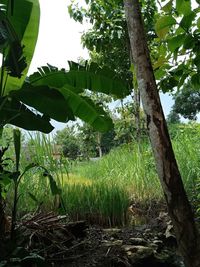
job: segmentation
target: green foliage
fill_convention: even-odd
[[[163,39],[169,31],[171,25],[172,25],[176,24],[176,20],[171,16],[167,15],[166,16],[160,17],[157,21],[155,25],[155,29],[157,34],[159,38]]]
[[[136,115],[135,106],[133,102],[128,102],[124,104],[122,102],[122,106],[117,108],[117,112],[118,116],[116,117],[114,121],[115,129],[116,136],[115,137],[116,145],[119,145],[129,143],[134,141],[137,139],[136,118],[135,120]],[[140,120],[140,138],[145,139],[147,135],[146,125],[146,121],[143,110],[139,108]]]
[[[66,85],[70,87],[74,90],[74,93],[79,93],[83,92],[83,89],[86,89],[97,92],[100,92],[112,95],[118,98],[123,98],[129,94],[129,89],[124,81],[118,78],[116,73],[110,69],[105,67],[103,68],[94,63],[88,64],[86,60],[85,65],[69,61],[70,71],[59,70],[55,67],[48,65],[49,66],[39,68],[37,72],[30,76],[29,79],[30,84],[36,86],[40,86],[47,85],[52,88],[61,88]]]
[[[178,91],[174,96],[175,104],[174,102],[173,108],[174,112],[181,115],[185,118],[189,119],[190,120],[195,120],[197,119],[197,115],[200,111],[200,93],[198,89],[195,89],[191,83],[188,83],[184,85],[182,90]]]
[[[66,212],[63,208],[59,211],[70,214],[71,218],[78,219],[85,219],[93,223],[98,223],[104,225],[122,225],[126,223],[127,207],[132,201],[138,203],[149,203],[163,199],[161,188],[156,173],[154,161],[150,147],[150,144],[145,141],[141,141],[140,146],[134,143],[113,149],[109,154],[94,162],[75,162],[71,164],[63,158],[59,160],[54,158],[52,141],[43,135],[38,134],[30,141],[32,152],[30,156],[32,160],[41,162],[47,166],[52,175],[56,178],[56,182],[62,190],[62,197]],[[186,188],[195,210],[199,207],[198,187],[200,174],[199,169],[199,141],[200,130],[198,124],[174,124],[170,126],[170,133],[173,141],[173,145],[184,182]],[[19,193],[21,197],[18,204],[19,212],[23,214],[27,211],[32,211],[41,206],[42,210],[58,209],[58,204],[55,203],[55,197],[49,194],[49,182],[44,177],[39,174],[37,169],[32,169],[26,173],[21,181],[19,189]],[[27,158],[22,153],[21,158],[21,168],[27,165]],[[35,197],[27,197],[26,193],[30,193]]]
[[[3,158],[6,151],[7,151],[8,147],[2,148],[0,152],[0,198],[2,198],[2,193],[6,191],[6,187],[12,180],[14,187],[13,205],[12,212],[12,216],[11,235],[11,239],[13,239],[15,231],[15,227],[17,214],[17,206],[20,196],[18,193],[18,189],[21,181],[24,175],[33,168],[42,169],[43,171],[43,176],[48,178],[49,180],[50,188],[52,195],[57,195],[61,193],[53,177],[46,168],[42,166],[37,163],[31,163],[25,166],[23,170],[22,171],[20,167],[21,147],[21,133],[19,129],[13,129],[13,139],[14,145],[15,159],[14,163],[15,167],[14,172],[7,162],[8,158]]]
[[[164,92],[171,91],[175,88],[179,89],[183,87],[185,82],[191,81],[193,88],[199,89],[199,61],[198,59],[200,54],[199,45],[199,31],[198,29],[200,8],[196,8],[191,5],[191,0],[178,0],[174,1],[170,0],[161,7],[161,14],[157,17],[157,21],[155,27],[158,37],[157,41],[159,44],[157,51],[157,55],[155,55],[156,61],[154,64],[155,76],[158,81],[160,89]]]
[[[104,154],[108,153],[115,145],[115,139],[114,141],[115,134],[114,129],[102,134],[96,131],[88,124],[84,123],[83,125],[79,125],[78,124],[76,128],[74,125],[66,127],[62,130],[58,131],[57,132],[54,138],[55,142],[62,147],[62,152],[64,156],[71,160],[80,159],[78,160],[88,159],[91,157],[99,157],[100,152],[99,149],[101,149],[101,152]]]
[[[63,193],[63,198],[65,201],[65,206],[67,211],[71,218],[75,220],[82,219],[86,220],[92,224],[98,224],[104,226],[118,226],[127,224],[127,211],[130,201],[127,192],[122,187],[118,185],[113,182],[105,184],[105,181],[101,180],[98,182],[93,182],[90,186],[82,184],[72,185],[65,185]],[[68,199],[71,201],[66,201]]]
[[[85,7],[80,6],[77,1],[71,1],[71,5],[69,5],[68,10],[71,17],[76,21],[82,22],[87,19],[92,25],[90,29],[82,35],[82,43],[89,50],[92,61],[96,62],[102,66],[106,66],[116,71],[121,79],[128,81],[132,88],[132,75],[130,71],[131,60],[130,53],[130,48],[127,28],[123,5],[123,1],[105,1],[100,0],[96,1],[85,1],[88,5]],[[147,35],[149,40],[155,37],[154,30],[154,14],[156,11],[156,6],[155,1],[146,0],[142,2],[142,7]]]
[[[168,116],[167,117],[167,123],[172,124],[176,124],[180,123],[180,117],[178,113],[177,114],[174,108],[172,108]]]
[[[200,159],[199,155],[200,147],[199,141],[200,135],[200,124],[192,122],[194,123],[174,125],[173,130],[173,147],[176,153],[176,156],[181,174],[183,178],[184,184],[188,194],[190,200],[196,213],[196,217],[199,221],[200,215],[199,211],[200,205],[199,185],[200,181],[200,172],[199,165]]]
[[[137,137],[140,138],[140,117],[139,119],[140,97],[137,88],[137,83],[135,79],[132,65],[132,55],[130,47],[130,43],[124,9],[123,1],[106,1],[102,0],[94,1],[84,1],[87,3],[87,7],[82,7],[77,0],[71,0],[71,5],[69,5],[68,10],[71,17],[76,21],[82,22],[85,20],[91,22],[92,27],[82,35],[82,44],[89,50],[91,61],[97,63],[101,66],[115,70],[118,75],[122,80],[126,81],[129,85],[130,92],[134,90],[134,96],[133,100],[135,103],[134,114],[136,118],[136,129],[133,129],[132,123],[130,127],[134,132],[137,132]],[[141,3],[148,43],[150,48],[153,50],[157,49],[154,44],[154,39],[156,36],[154,26],[155,20],[154,16],[157,11],[156,1],[148,0],[141,1]],[[132,140],[128,136],[130,129],[127,129],[127,133],[123,134],[123,137],[119,143],[123,142],[127,139]],[[124,129],[129,127],[124,124],[124,128],[121,124],[117,129]],[[153,57],[153,51],[152,56]]]
[[[127,146],[120,147],[112,151],[97,162],[93,162],[82,164],[75,166],[72,172],[78,175],[99,181],[103,179],[104,183],[109,184],[111,181],[117,185],[121,185],[122,188],[127,188],[131,199],[136,202],[146,201],[150,203],[151,199],[162,199],[162,194],[155,168],[154,161],[149,144],[142,142],[140,148],[138,145],[134,144]],[[189,125],[181,124],[170,125],[170,134],[172,138],[173,146],[178,163],[188,195],[196,211],[199,207],[199,193],[197,185],[199,182],[200,173],[199,164],[200,159],[199,154],[199,142],[200,128],[199,124],[187,124]]]
[[[177,10],[179,14],[186,15],[186,16],[190,14],[191,12],[191,1],[185,0],[181,1],[183,0],[176,0],[176,10]]]
[[[115,73],[105,68],[100,68],[95,64],[88,65],[86,62],[85,66],[79,65],[73,62],[70,62],[70,71],[59,70],[56,68],[51,66],[40,68],[39,71],[30,76],[28,83],[24,85],[21,90],[11,92],[13,97],[20,99],[29,106],[34,106],[41,112],[54,119],[64,122],[68,121],[69,119],[73,120],[75,115],[90,124],[97,130],[104,132],[112,128],[112,121],[100,105],[95,104],[87,97],[82,95],[85,89],[93,91],[98,91],[103,93],[112,94],[118,97],[122,97],[129,93],[128,87],[121,81],[117,78]],[[59,102],[55,106],[55,98]]]
[[[0,200],[5,199],[8,190],[10,195],[11,192],[13,200],[11,200],[12,211],[11,232],[10,234],[12,241],[15,237],[15,228],[17,216],[17,209],[18,203],[22,195],[19,192],[19,188],[24,177],[33,169],[37,169],[37,171],[42,171],[42,176],[48,178],[50,190],[53,196],[60,195],[61,191],[57,185],[57,184],[53,177],[47,169],[43,166],[38,163],[27,163],[27,160],[25,166],[21,166],[21,132],[17,129],[13,129],[13,136],[14,148],[15,160],[10,158],[6,158],[5,155],[8,149],[8,146],[0,149]],[[31,192],[31,198],[35,197]],[[13,186],[13,191],[12,189]]]
[[[114,129],[111,130],[107,132],[102,134],[100,140],[100,144],[102,151],[103,154],[106,154],[110,152],[110,150],[116,146],[116,142],[115,137],[116,137],[116,133]]]
[[[21,127],[28,130],[39,130],[47,133],[54,129],[50,123],[50,117],[59,121],[66,122],[69,120],[73,120],[76,116],[91,124],[95,128],[100,131],[106,131],[112,128],[112,121],[100,106],[96,105],[89,99],[81,95],[84,88],[109,94],[113,94],[118,97],[123,97],[129,91],[124,82],[117,79],[116,74],[104,68],[98,68],[95,64],[80,66],[73,62],[69,62],[70,68],[70,72],[60,71],[54,67],[50,66],[40,68],[38,72],[33,75],[29,78],[29,82],[25,82],[26,74],[30,65],[37,39],[40,13],[38,1],[16,0],[11,9],[8,1],[1,1],[6,5],[1,5],[0,14],[1,21],[0,28],[2,47],[0,51],[3,57],[2,62],[0,82],[0,108],[1,110],[0,123],[1,128],[8,123]],[[23,104],[31,106],[42,113],[42,115],[36,114]]]
[[[34,51],[37,39],[39,23],[39,16],[40,14],[38,1],[17,0],[10,5],[10,1],[2,0],[0,9],[0,17],[1,47],[0,51],[2,55],[2,65],[0,71],[0,115],[0,126],[1,128],[8,123],[27,129],[32,130],[40,129],[41,131],[48,132],[54,128],[50,124],[48,119],[40,115],[37,115],[20,102],[21,100],[18,101],[10,96],[8,97],[11,90],[16,90],[20,88],[24,82]]]
[[[142,161],[138,153],[139,149],[136,144],[132,147],[127,146],[112,152],[107,156],[97,162],[81,163],[71,170],[75,174],[73,175],[66,170],[63,165],[56,164],[52,153],[48,152],[48,140],[43,136],[42,140],[34,149],[36,153],[32,158],[39,157],[47,160],[47,154],[49,163],[48,167],[53,175],[60,179],[62,186],[62,197],[66,211],[73,219],[86,219],[93,223],[98,223],[102,225],[122,225],[126,223],[127,217],[127,209],[132,198],[136,201],[139,199],[150,200],[151,190],[155,196],[156,183],[159,188],[159,183],[157,179],[152,181],[150,177],[155,175],[153,161],[150,150],[145,145],[141,152],[144,153],[146,159]],[[47,185],[44,179],[38,179],[38,173],[28,172],[20,185],[20,194],[25,198],[25,192],[31,192],[36,198],[31,201],[29,197],[24,201],[19,202],[20,212],[35,210],[39,203],[43,202],[42,209],[47,211],[53,207],[53,197],[46,191]],[[151,189],[145,192],[147,184],[151,183]],[[145,166],[148,176],[145,175],[145,170],[141,169]],[[36,144],[38,140],[35,140],[35,146]],[[131,151],[134,147],[134,152]],[[151,163],[149,160],[151,157]]]
[[[4,147],[8,146],[8,144],[10,149],[13,143],[13,130],[12,126],[8,126],[8,125],[4,127],[1,139],[1,146]]]
[[[103,154],[107,154],[116,144],[115,139],[115,133],[114,129],[111,130],[105,133],[100,133],[96,131],[93,130],[91,126],[84,124],[83,125],[79,127],[79,134],[78,134],[80,142],[80,149],[82,157],[87,159],[90,157],[100,157],[102,153]]]
[[[83,159],[88,159],[91,157],[98,157],[99,155],[98,151],[97,150],[98,143],[97,138],[98,133],[90,126],[86,124],[83,124],[78,127],[79,132],[78,135],[80,146],[81,155]]]
[[[11,181],[10,177],[12,174],[11,172],[7,170],[7,168],[9,164],[11,159],[6,157],[5,156],[6,151],[8,150],[8,146],[6,147],[1,147],[0,152],[0,198],[1,200],[6,197],[5,196],[7,187],[10,183]]]
[[[53,130],[53,128],[49,122],[49,118],[34,113],[23,104],[19,101],[16,101],[16,99],[8,97],[1,97],[0,100],[1,111],[0,114],[0,127],[2,128],[5,124],[10,124],[23,128],[27,130],[39,130],[44,132],[47,133]]]
[[[132,102],[128,102],[120,108],[117,108],[116,112],[116,116],[113,116],[114,128],[109,131],[104,133],[100,133],[96,131],[89,125],[85,123],[80,125],[78,123],[76,128],[75,125],[69,126],[62,130],[57,132],[55,139],[56,143],[62,146],[62,150],[64,155],[70,159],[75,159],[80,157],[80,159],[87,159],[91,157],[98,157],[102,154],[106,154],[113,148],[122,144],[130,143],[136,139],[136,128],[134,114],[133,116],[134,105]],[[144,114],[140,110],[141,124],[141,136],[144,140],[147,136],[145,124],[146,126]],[[102,97],[98,97],[99,102]]]
[[[56,135],[54,139],[55,142],[62,147],[62,154],[66,157],[72,160],[75,160],[80,154],[80,146],[78,138],[74,126],[70,127],[68,127],[70,126],[66,127],[62,130],[56,132]]]
[[[2,26],[1,31],[4,35],[6,45],[1,53],[3,53],[5,58],[6,65],[3,64],[1,71],[1,91],[0,95],[7,95],[11,90],[18,89],[21,87],[26,77],[34,52],[38,34],[40,13],[38,0],[18,0],[14,1],[13,6],[11,11],[10,0],[1,0],[1,11],[5,13],[1,18]],[[19,77],[16,80],[16,76]]]
[[[15,157],[16,167],[16,171],[19,171],[20,156],[21,148],[21,133],[19,129],[13,129],[13,135],[14,143]]]
[[[97,161],[78,165],[73,168],[71,172],[77,175],[88,178],[92,180],[102,181],[102,183],[119,185],[121,187],[125,189],[129,192],[129,198],[134,201],[145,201],[152,200],[154,197],[159,199],[162,196],[161,191],[155,170],[155,167],[153,157],[150,148],[148,144],[144,142],[141,146],[132,143],[114,149],[107,155],[103,157]]]

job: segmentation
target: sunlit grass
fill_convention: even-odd
[[[53,210],[68,214],[73,219],[85,219],[92,223],[97,223],[103,225],[122,225],[127,223],[127,210],[129,205],[134,202],[147,204],[153,201],[159,201],[163,200],[163,195],[159,180],[157,176],[153,157],[150,145],[146,141],[139,145],[135,143],[121,146],[112,150],[109,154],[94,162],[89,161],[85,162],[71,162],[66,159],[57,160],[53,156],[52,140],[43,135],[37,134],[31,141],[32,153],[28,160],[24,152],[22,155],[21,168],[23,169],[29,162],[36,162],[48,169],[51,173],[59,186],[62,190],[61,200],[64,205],[60,205],[60,198],[51,195],[48,179],[37,169],[28,172],[23,179],[20,185],[20,190],[19,211],[23,214],[30,211],[35,211],[38,207],[42,211],[46,211]],[[173,145],[178,163],[185,186],[191,199],[195,196],[199,195],[200,173],[200,141],[199,143],[200,132],[197,128],[196,132],[182,131],[173,136]],[[30,198],[29,193],[33,194],[38,201],[36,202]]]
[[[83,177],[79,175],[68,173],[70,174],[64,174],[62,175],[63,181],[63,186],[67,186],[80,185],[90,186],[95,182],[90,179]]]
[[[82,176],[87,177],[93,180],[101,180],[107,183],[111,183],[116,186],[119,186],[125,189],[129,193],[129,198],[133,201],[147,201],[152,198],[157,199],[162,199],[162,194],[159,181],[156,174],[155,167],[151,151],[148,144],[144,144],[140,146],[136,144],[131,144],[129,145],[123,146],[113,150],[109,154],[98,161],[77,165],[71,170],[74,174],[79,174]]]
[[[190,124],[186,129],[182,126],[179,126],[179,130],[175,137],[173,139],[173,145],[181,174],[186,189],[188,193],[190,198],[196,197],[198,196],[200,191],[199,190],[198,184],[200,183],[200,141],[199,143],[200,137],[200,125],[196,124]]]

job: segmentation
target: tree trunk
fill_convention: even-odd
[[[136,135],[136,139],[138,143],[140,142],[141,128],[140,108],[140,91],[138,87],[136,75],[135,70],[132,71],[133,77],[133,88],[134,94],[133,98],[134,104],[134,112],[133,112],[135,117]],[[130,48],[130,60],[131,64],[135,65],[133,61],[133,57],[131,49],[131,46]]]
[[[124,0],[124,3],[126,16],[133,59],[135,63],[138,84],[141,95],[142,104],[147,117],[147,125],[151,143],[156,163],[157,170],[163,190],[166,200],[169,214],[173,224],[179,248],[187,267],[200,267],[200,240],[198,231],[194,220],[194,216],[185,191],[173,150],[161,104],[151,62],[146,40],[143,23],[141,15],[140,5],[138,0]]]
[[[136,139],[139,143],[140,139],[140,127],[141,129],[140,124],[140,91],[138,87],[137,86],[134,88],[134,92],[135,96],[134,95],[135,101],[135,115],[136,131]]]

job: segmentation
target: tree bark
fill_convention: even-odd
[[[135,71],[133,71],[133,89],[134,94],[133,98],[134,104],[134,115],[135,119],[136,133],[136,139],[138,142],[138,143],[140,142],[141,132],[141,126],[140,109],[140,90],[139,90],[137,82],[136,77]],[[130,62],[134,65],[135,65],[133,61],[133,57],[130,45],[129,44],[130,50]],[[130,40],[129,41],[130,43]]]
[[[140,141],[140,127],[141,129],[140,124],[140,91],[138,87],[136,87],[134,88],[135,100],[135,115],[136,131],[136,139],[139,143]]]
[[[147,117],[147,125],[150,139],[155,159],[158,174],[163,190],[167,204],[169,213],[174,227],[178,245],[186,266],[189,267],[200,267],[200,239],[192,210],[186,194],[178,167],[173,150],[162,108],[152,66],[148,49],[141,13],[140,5],[138,0],[124,0],[124,4],[132,53],[135,64],[138,84],[141,95],[142,104]]]

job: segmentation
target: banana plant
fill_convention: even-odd
[[[33,56],[38,34],[40,13],[38,0],[0,0],[0,52],[2,55],[2,62],[0,72],[0,128],[3,128],[4,125],[8,123],[15,125],[28,130],[35,130],[40,129],[45,132],[50,132],[53,128],[50,124],[48,119],[43,117],[42,115],[36,114],[26,107],[22,101],[10,97],[10,90],[19,90],[22,86],[24,82]]]
[[[38,0],[0,0],[0,53],[2,53],[2,66],[0,72],[0,128],[9,123],[28,130],[37,130],[48,133],[54,128],[50,123],[51,118],[64,123],[77,117],[92,125],[97,131],[108,131],[113,125],[111,119],[102,108],[94,103],[87,97],[83,94],[85,89],[113,95],[117,98],[122,98],[129,94],[130,90],[126,83],[118,79],[115,73],[105,68],[101,69],[95,64],[90,64],[86,63],[84,67],[73,62],[69,62],[69,70],[59,70],[55,67],[49,65],[38,69],[38,71],[26,79],[27,72],[30,65],[37,39],[39,24],[39,5]],[[35,108],[36,112],[33,112],[30,108]]]

